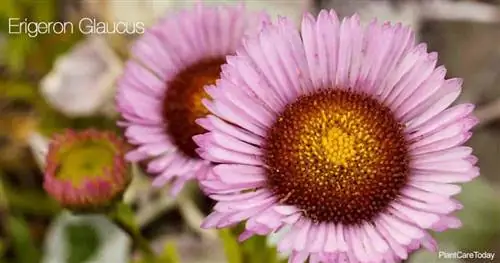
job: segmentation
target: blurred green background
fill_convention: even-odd
[[[102,216],[74,216],[64,211],[43,192],[41,168],[48,137],[65,128],[81,129],[92,127],[119,132],[115,124],[117,117],[113,104],[114,85],[128,56],[128,49],[137,35],[129,34],[83,35],[76,30],[72,33],[39,35],[33,38],[23,34],[9,34],[9,18],[27,18],[31,21],[71,21],[77,23],[81,18],[89,17],[106,22],[120,21],[139,22],[149,25],[165,12],[192,4],[192,1],[125,0],[121,1],[19,0],[1,0],[0,6],[0,263],[65,262],[73,263],[94,262],[126,262],[138,259],[134,253],[130,257],[130,239]],[[477,103],[476,115],[482,120],[470,143],[479,159],[482,176],[464,187],[459,197],[466,207],[458,214],[465,225],[460,229],[437,234],[441,250],[452,251],[458,250],[500,252],[500,102],[500,3],[496,1],[428,1],[270,0],[248,0],[247,5],[255,9],[264,9],[273,14],[287,15],[298,22],[304,10],[315,13],[322,8],[335,8],[342,16],[359,12],[364,22],[376,17],[382,20],[402,21],[416,30],[420,39],[429,43],[429,49],[440,52],[440,63],[447,66],[449,76],[464,77],[464,92],[459,100]],[[273,248],[268,248],[266,238],[253,238],[241,245],[236,242],[237,229],[216,232],[198,229],[199,223],[213,204],[194,186],[187,187],[176,201],[170,198],[165,190],[155,190],[150,188],[150,178],[135,166],[133,182],[125,196],[125,202],[131,205],[141,231],[164,256],[163,262],[216,263],[271,263],[280,261]],[[436,253],[418,252],[407,261],[422,263],[455,261],[438,259]],[[495,262],[500,262],[498,252]]]

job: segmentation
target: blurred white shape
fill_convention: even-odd
[[[418,33],[422,20],[462,20],[476,22],[495,22],[499,21],[500,15],[499,9],[493,5],[484,3],[468,1],[432,0],[413,1],[415,0],[399,1],[395,6],[391,1],[383,0],[378,1],[368,0],[347,1],[345,0],[330,0],[324,4],[323,8],[334,8],[341,17],[350,16],[355,13],[358,13],[362,22],[366,25],[375,18],[379,21],[390,21],[395,23],[400,22],[404,25],[409,26]]]
[[[45,166],[47,151],[48,153],[49,140],[39,133],[38,132],[34,132],[29,136],[28,140],[28,144],[37,163],[40,169],[43,171]]]
[[[248,0],[242,1],[246,4],[249,9],[254,10],[263,10],[267,12],[274,19],[278,16],[283,16],[287,17],[299,25],[303,15],[306,12],[310,12],[313,5],[313,0],[273,0],[265,1]],[[226,2],[237,2],[230,0]]]
[[[86,116],[94,114],[107,102],[112,99],[114,91],[113,83],[121,72],[122,66],[118,58],[107,44],[103,38],[99,37],[90,37],[74,46],[68,53],[57,59],[51,72],[42,79],[41,84],[41,90],[47,101],[54,107],[69,116]]]
[[[278,243],[293,229],[290,225],[286,225],[279,230],[268,235],[267,240],[267,245],[271,247],[277,247]],[[290,257],[291,251],[280,251],[282,252],[278,252],[278,258],[281,260],[285,260]]]
[[[87,260],[86,263],[100,263],[123,262],[128,262],[129,258],[129,249],[131,242],[127,235],[112,223],[105,217],[100,215],[95,215],[77,216],[64,212],[53,222],[49,230],[44,243],[44,257],[41,263],[66,263],[69,255],[69,241],[65,232],[67,226],[76,224],[89,225],[95,229],[100,241],[100,247],[98,247],[96,253]]]
[[[486,23],[499,21],[500,15],[499,9],[493,5],[476,1],[475,2],[469,1],[459,1],[459,2],[447,0],[434,0],[430,1],[423,1],[422,6],[422,16],[426,19],[455,20],[465,20],[477,22],[486,22]]]
[[[362,0],[357,1],[331,0],[326,4],[325,8],[334,8],[341,17],[354,15],[353,14],[358,12],[362,23],[366,25],[375,18],[379,21],[383,22],[386,21],[390,21],[394,23],[400,22],[404,25],[409,26],[417,31],[420,23],[420,8],[419,3],[412,1],[401,1],[396,8],[390,1],[384,1]]]

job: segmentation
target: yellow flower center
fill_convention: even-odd
[[[117,154],[116,150],[111,143],[103,141],[88,141],[76,142],[62,149],[58,155],[58,162],[59,164],[56,177],[62,179],[71,181],[76,186],[89,179],[103,176],[105,169],[109,169],[109,173],[114,165],[114,159]]]
[[[295,102],[288,105],[270,129],[266,138],[264,159],[267,166],[267,182],[269,189],[275,193],[282,203],[295,206],[303,210],[305,215],[314,221],[342,223],[348,225],[370,220],[382,211],[399,193],[402,187],[406,184],[409,171],[409,160],[408,149],[403,130],[404,126],[397,122],[388,108],[367,95],[339,89],[329,89],[298,98]]]

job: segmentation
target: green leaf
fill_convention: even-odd
[[[40,21],[54,21],[56,17],[55,16],[55,12],[57,7],[55,1],[53,0],[45,0],[43,1],[27,1],[27,3],[32,6],[30,6],[32,13],[31,15],[35,20]]]
[[[280,262],[276,248],[269,246],[267,242],[267,236],[254,236],[246,241],[242,244],[242,248],[244,252],[245,262],[248,263],[259,263],[264,262],[275,263]]]
[[[7,245],[5,240],[1,239],[0,240],[0,259],[3,258],[4,255],[7,249]]]
[[[7,229],[9,229],[10,233],[11,240],[15,255],[19,262],[28,263],[35,263],[39,262],[40,257],[41,253],[36,247],[31,237],[29,227],[26,222],[19,218],[13,217],[9,217],[7,220]]]
[[[223,245],[227,260],[228,263],[243,263],[242,252],[238,243],[236,239],[230,231],[230,230],[225,229],[219,231],[219,236],[223,243]]]
[[[1,5],[0,6],[0,16],[1,18],[16,17],[20,17],[21,12],[20,7],[16,1],[17,0],[3,0]]]
[[[20,73],[24,69],[25,65],[26,58],[34,45],[34,41],[28,38],[21,35],[17,35],[15,36],[11,36],[7,39],[7,43],[3,51],[5,55],[5,62],[8,69],[15,73]]]
[[[223,243],[227,259],[229,263],[260,263],[264,262],[269,263],[277,263],[286,262],[286,260],[280,260],[276,248],[269,245],[267,241],[267,236],[254,236],[241,243],[236,240],[239,232],[244,231],[244,225],[240,225],[230,230],[223,230],[219,231],[219,236]]]
[[[54,215],[58,213],[61,209],[59,205],[52,199],[51,199],[43,192],[39,191],[29,190],[15,189],[3,182],[4,186],[3,189],[3,193],[8,201],[10,206],[31,215]]]
[[[167,242],[161,255],[159,256],[158,263],[180,263],[180,258],[177,252],[177,250],[176,245],[172,242]]]
[[[100,241],[99,236],[95,229],[90,224],[74,223],[66,226],[65,231],[66,239],[69,246],[68,250],[69,250],[67,262],[74,263],[82,263],[87,261],[97,252],[100,245]]]
[[[500,201],[498,194],[487,181],[481,178],[478,178],[464,185],[462,192],[458,198],[465,207],[456,215],[462,220],[463,225],[460,229],[447,231],[436,235],[439,240],[451,243],[460,249],[471,250],[487,250],[492,249],[491,246],[498,237],[498,233],[500,233]]]
[[[124,203],[120,202],[116,203],[113,210],[110,214],[110,218],[112,218],[114,222],[124,226],[126,228],[121,228],[123,229],[127,229],[132,232],[137,233],[140,231],[135,221],[135,216],[133,211],[130,207],[130,206]],[[133,233],[128,233],[131,234]]]

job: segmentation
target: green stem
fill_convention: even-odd
[[[141,250],[143,256],[146,262],[155,262],[156,258],[154,251],[151,247],[147,239],[142,236],[139,229],[135,223],[133,215],[131,210],[129,206],[123,203],[118,203],[110,214],[110,219],[119,227],[131,237],[134,246]]]

